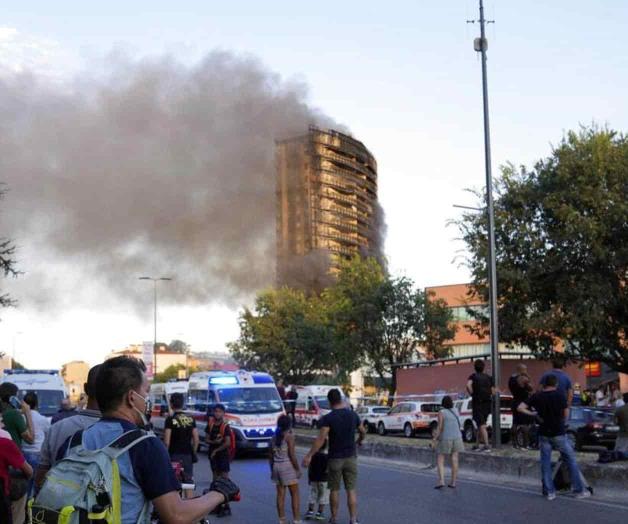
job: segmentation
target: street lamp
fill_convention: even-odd
[[[491,364],[496,392],[493,403],[492,410],[493,445],[497,448],[501,443],[500,402],[499,392],[500,378],[498,342],[497,278],[496,273],[494,204],[493,203],[491,158],[487,72],[487,60],[486,53],[488,44],[485,31],[485,24],[494,22],[485,20],[483,0],[479,0],[479,10],[480,38],[476,38],[474,42],[474,51],[481,53],[483,100],[484,134],[486,185],[486,208],[488,227],[488,269],[489,289]]]
[[[156,374],[157,372],[157,283],[160,281],[171,281],[173,278],[165,277],[157,277],[143,276],[138,279],[152,281],[154,285],[154,334],[153,357],[153,364],[154,368],[153,373]]]

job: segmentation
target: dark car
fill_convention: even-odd
[[[580,450],[584,447],[589,446],[603,446],[610,450],[614,449],[615,443],[619,432],[619,428],[615,421],[614,414],[612,410],[597,408],[575,406],[570,408],[569,418],[566,422],[567,428],[567,434],[571,439],[576,450]]]

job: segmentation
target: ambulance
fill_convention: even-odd
[[[269,374],[260,372],[239,370],[233,372],[213,371],[193,373],[189,379],[188,407],[186,412],[192,414],[196,420],[200,432],[204,434],[208,415],[212,414],[214,405],[218,403],[225,405],[226,410],[225,418],[236,436],[236,449],[241,450],[263,450],[268,449],[276,428],[278,417],[284,413],[284,407],[273,379]]]
[[[185,400],[187,400],[188,394],[188,380],[180,380],[176,381],[171,381],[164,383],[152,383],[150,389],[150,399],[152,408],[151,413],[152,417],[167,416],[169,412],[170,402],[170,398],[172,394],[177,393],[183,394]]]
[[[48,370],[4,369],[2,381],[14,383],[18,388],[18,396],[21,400],[27,392],[35,392],[38,397],[38,410],[43,416],[52,417],[60,409],[61,401],[68,396],[67,388],[58,370]]]
[[[339,389],[342,394],[342,390],[339,386],[321,385],[312,385],[308,386],[297,386],[297,392],[298,396],[296,401],[295,418],[297,424],[315,428],[318,426],[319,419],[331,411],[331,407],[327,398],[328,392],[333,389]],[[348,405],[348,401],[343,393],[343,397]]]

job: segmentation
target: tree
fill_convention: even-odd
[[[189,349],[189,345],[185,342],[181,340],[175,339],[176,340],[172,340],[168,346],[168,350],[172,352],[183,354],[187,353]]]
[[[628,324],[628,140],[626,136],[609,130],[592,127],[568,133],[548,158],[539,161],[532,170],[506,165],[496,183],[495,214],[500,339],[512,345],[528,346],[539,357],[549,357],[561,345],[569,358],[604,362],[617,371],[628,372],[627,328]],[[486,266],[487,242],[485,214],[466,213],[457,223],[470,254],[466,261],[472,272],[475,291],[487,300]],[[480,314],[480,328],[485,334],[488,319]]]
[[[18,277],[19,272],[16,268],[16,261],[14,257],[16,249],[15,246],[11,240],[4,237],[0,237],[0,270],[5,278],[9,276]],[[0,308],[15,306],[16,302],[9,294],[0,292]],[[0,183],[0,200],[5,196],[6,191]]]
[[[156,383],[162,383],[178,379],[179,375],[179,371],[183,371],[187,368],[182,364],[174,364],[169,366],[162,372],[155,375],[153,382]]]
[[[285,287],[280,289],[262,292],[257,296],[253,312],[246,307],[240,315],[240,336],[238,340],[228,345],[233,357],[241,367],[251,369],[264,369],[277,378],[292,383],[301,384],[310,383],[318,375],[329,373],[335,369],[335,360],[332,331],[326,320],[323,304],[318,296],[308,296],[302,291]]]
[[[434,357],[446,356],[447,350],[442,343],[455,335],[451,312],[442,300],[436,300],[420,289],[416,289],[413,281],[406,277],[394,277],[384,274],[376,260],[357,258],[342,264],[337,284],[328,290],[326,297],[333,305],[329,309],[334,312],[336,333],[341,345],[349,346],[360,359],[375,371],[384,383],[388,382],[391,395],[396,391],[395,365],[418,359],[421,348]]]

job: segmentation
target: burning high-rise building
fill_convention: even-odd
[[[277,168],[277,280],[279,284],[318,290],[325,286],[338,267],[339,259],[352,257],[356,254],[369,255],[381,258],[381,241],[383,222],[377,199],[377,165],[375,159],[363,143],[343,133],[310,127],[307,134],[277,142],[276,158]]]

